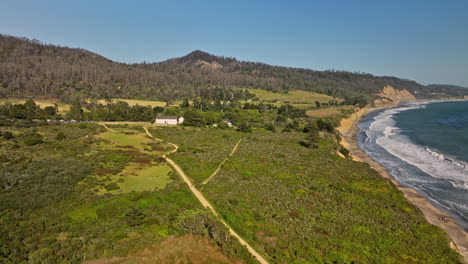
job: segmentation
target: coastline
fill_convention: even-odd
[[[402,185],[389,173],[387,169],[367,155],[359,146],[357,136],[359,122],[368,114],[375,111],[396,106],[399,104],[392,104],[384,107],[374,108],[362,108],[357,111],[348,118],[342,120],[339,127],[337,129],[342,136],[341,144],[350,151],[351,156],[355,161],[367,163],[383,177],[391,181],[404,195],[410,202],[420,209],[429,223],[442,229],[448,236],[451,240],[450,247],[459,253],[463,258],[465,263],[468,263],[468,233],[462,227],[458,225],[455,218],[443,210],[435,206],[422,195],[413,189]],[[440,219],[444,217],[449,220],[446,222]]]

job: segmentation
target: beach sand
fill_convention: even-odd
[[[419,208],[423,213],[428,222],[440,228],[446,232],[452,241],[449,246],[463,256],[465,263],[468,263],[468,233],[461,227],[457,224],[455,219],[446,212],[436,207],[420,194],[416,190],[403,186],[391,176],[387,169],[367,155],[364,152],[359,146],[357,140],[358,124],[361,119],[368,114],[379,109],[377,108],[364,108],[353,114],[350,118],[342,120],[341,124],[338,130],[341,134],[343,138],[341,144],[349,150],[353,158],[353,160],[367,163],[384,177],[390,180],[404,195],[408,200]],[[441,221],[444,216],[449,221]]]

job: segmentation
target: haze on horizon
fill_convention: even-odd
[[[97,1],[86,0],[78,2],[53,0],[45,1],[21,0],[1,0],[0,5],[2,12],[0,19],[0,33],[36,39],[51,44],[83,48],[97,53],[115,61],[124,62],[161,61],[174,57],[179,57],[198,49],[217,55],[235,57],[240,60],[255,61],[276,65],[324,70],[330,69],[366,72],[378,75],[390,75],[415,80],[421,83],[453,84],[468,87],[468,1],[462,0],[445,1],[427,0],[401,1],[333,1],[257,1],[253,3],[244,0],[233,3],[214,1],[114,1],[107,0]]]

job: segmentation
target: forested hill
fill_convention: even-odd
[[[101,98],[112,97],[172,100],[190,97],[194,95],[209,96],[214,88],[225,90],[243,88],[259,88],[272,91],[303,90],[321,93],[342,98],[362,95],[372,98],[388,84],[398,89],[407,89],[418,97],[448,97],[468,95],[468,89],[456,86],[438,85],[424,86],[416,82],[392,77],[378,77],[370,74],[354,73],[342,71],[317,71],[306,69],[273,66],[261,63],[239,61],[233,58],[216,56],[200,51],[195,51],[183,57],[156,63],[126,64],[114,62],[97,54],[84,50],[45,44],[38,41],[4,35],[0,35],[0,97],[17,97],[40,96],[67,99],[74,95],[80,95],[84,97]]]

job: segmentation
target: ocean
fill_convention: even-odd
[[[468,101],[445,101],[441,102],[415,102],[371,113],[359,123],[358,141],[361,148],[365,153],[388,169],[392,176],[403,185],[415,189],[437,206],[447,211],[456,218],[458,223],[466,230],[468,229]]]

